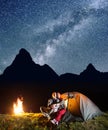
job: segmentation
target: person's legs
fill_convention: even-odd
[[[50,121],[54,124],[57,125],[58,125],[58,124],[60,121],[63,115],[65,114],[66,110],[67,109],[62,109],[58,111],[54,119]]]
[[[49,114],[51,110],[51,108],[42,106],[40,108],[41,113],[46,117],[49,119],[51,119],[50,114]]]
[[[62,109],[57,112],[57,117],[56,115],[55,120],[57,120],[59,122],[64,114],[65,114],[66,110],[67,109]]]

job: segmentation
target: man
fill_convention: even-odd
[[[48,100],[47,107],[40,107],[40,111],[42,112],[44,116],[48,118],[48,120],[52,121],[50,122],[53,123],[54,125],[58,125],[60,121],[64,114],[65,114],[66,110],[64,103],[64,101],[61,97],[61,94],[58,92],[53,92],[52,94],[52,98]]]
[[[54,112],[56,112],[55,116],[51,121],[50,119],[51,123],[53,123],[54,125],[58,125],[60,121],[64,114],[65,114],[66,110],[64,103],[64,100],[61,98],[61,94],[58,92],[53,92],[52,94],[53,104],[49,107],[51,107],[51,111]]]

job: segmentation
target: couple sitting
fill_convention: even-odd
[[[65,101],[61,98],[61,94],[58,92],[53,92],[52,94],[52,98],[48,100],[47,108],[45,107],[40,107],[40,111],[47,117],[48,117],[48,118],[52,124],[57,125],[58,125],[61,119],[65,113],[66,112],[66,108],[64,102]]]
[[[69,123],[67,122],[72,121],[87,121],[87,120],[95,118],[97,116],[99,116],[103,114],[103,113],[88,97],[83,94],[79,92],[68,92],[61,94],[57,92],[53,92],[52,94],[52,98],[48,100],[48,102],[47,107],[40,107],[41,112],[47,117],[48,117],[49,120],[50,118],[51,123],[56,124],[54,125],[58,125],[61,121]]]

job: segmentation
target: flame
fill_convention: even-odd
[[[24,113],[23,106],[23,100],[19,98],[17,98],[17,102],[13,104],[14,114],[20,114]]]

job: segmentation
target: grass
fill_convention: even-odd
[[[20,115],[12,115],[4,114],[0,114],[0,130],[108,130],[108,112],[105,113],[101,116],[97,117],[94,119],[83,122],[71,122],[67,124],[64,122],[61,123],[57,126],[52,126],[46,118],[40,113],[27,113]]]

